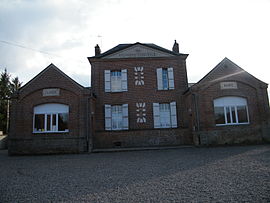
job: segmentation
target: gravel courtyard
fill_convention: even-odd
[[[6,151],[0,150],[0,202],[94,202],[121,202],[125,203],[132,202],[220,202],[270,202],[270,145],[259,145],[257,146],[244,146],[209,148],[185,148],[164,150],[100,153],[73,155],[22,156],[8,157]]]

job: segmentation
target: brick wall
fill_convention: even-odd
[[[131,131],[144,129],[148,131],[138,133],[142,136],[147,136],[149,132],[148,130],[153,130],[153,132],[160,132],[156,129],[154,129],[153,110],[153,103],[168,103],[174,101],[177,103],[177,115],[178,125],[180,129],[186,129],[188,126],[188,119],[186,115],[187,113],[183,96],[182,97],[183,92],[187,90],[187,78],[185,57],[181,56],[174,56],[176,57],[153,58],[139,58],[117,59],[102,59],[92,58],[90,59],[92,70],[91,78],[93,91],[96,96],[95,120],[96,126],[94,136],[96,141],[104,138],[98,138],[107,135],[113,136],[116,132],[104,132],[104,105],[107,104],[115,105],[120,104],[128,104],[129,120],[129,132],[118,132],[118,134],[124,134],[132,137],[126,139],[135,139]],[[122,92],[108,93],[104,91],[104,70],[120,70],[123,69],[127,69],[128,75],[128,92]],[[156,68],[168,68],[173,66],[175,90],[157,90],[157,81]],[[136,108],[136,102],[146,102],[146,123],[137,123]],[[134,67],[144,67],[144,85],[140,86],[135,86]],[[164,130],[164,136],[168,130]],[[100,142],[96,146],[101,147]],[[141,142],[141,146],[146,143]],[[110,140],[113,138],[107,138]]]
[[[204,78],[198,83],[193,86],[188,93],[185,94],[187,101],[191,101],[187,105],[192,111],[192,118],[190,122],[193,130],[194,139],[198,140],[197,144],[223,144],[256,143],[260,143],[268,140],[267,132],[269,132],[269,103],[267,93],[267,84],[260,81],[242,69],[227,61],[228,64],[224,64],[214,69]],[[214,105],[214,99],[226,96],[236,96],[246,98],[247,102],[249,117],[249,124],[245,125],[238,125],[216,126],[215,122]],[[220,82],[237,82],[237,89],[221,89]]]
[[[48,67],[47,69],[23,87],[19,92],[17,96],[13,98],[11,108],[11,125],[9,137],[9,154],[46,153],[53,153],[82,152],[87,150],[87,136],[90,136],[90,129],[85,126],[90,125],[90,120],[87,113],[87,107],[90,106],[90,90],[82,87],[77,84],[53,67]],[[46,103],[61,103],[69,106],[69,132],[63,133],[33,133],[33,110],[35,106]],[[60,88],[60,96],[43,96],[43,90],[48,88]]]

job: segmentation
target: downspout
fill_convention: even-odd
[[[88,152],[90,153],[92,152],[93,144],[93,127],[94,129],[93,122],[93,110],[94,112],[93,107],[93,94],[91,91],[91,95],[89,99],[89,102],[88,102],[90,106],[88,114],[89,118],[89,128],[90,126],[89,133],[89,137],[88,141],[89,139],[88,144],[89,145]]]
[[[199,115],[198,102],[197,95],[194,93],[192,94],[194,103],[195,111],[196,118],[195,119],[196,124],[195,131],[200,131],[200,128]],[[200,135],[199,137],[198,135],[198,140],[200,146],[201,144]]]
[[[89,97],[87,97],[87,98],[86,102],[87,100],[86,108],[86,141],[87,147],[86,151],[89,152]]]

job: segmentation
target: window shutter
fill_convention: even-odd
[[[128,104],[123,104],[122,107],[122,123],[123,121],[122,128],[124,130],[128,130],[129,126],[128,117]]]
[[[127,91],[127,69],[123,69],[121,70],[122,80],[122,91]]]
[[[177,115],[176,106],[176,102],[171,102],[170,104],[171,118],[171,127],[173,128],[177,128]]]
[[[174,89],[174,79],[173,68],[168,68],[168,73],[169,85],[169,89]]]
[[[162,68],[158,68],[157,70],[156,68],[157,78],[157,82],[158,90],[163,90],[163,86],[162,75]]]
[[[105,105],[105,130],[112,130],[112,124],[111,109],[111,105]]]
[[[159,107],[159,103],[153,103],[153,112],[154,124],[154,128],[160,128],[160,114]]]
[[[111,71],[109,70],[104,70],[104,77],[105,85],[104,83],[105,87],[105,92],[111,92]]]

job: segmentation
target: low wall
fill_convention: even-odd
[[[260,126],[232,126],[228,127],[221,127],[221,129],[215,130],[201,131],[193,133],[195,138],[196,136],[199,140],[200,145],[221,145],[246,144],[253,144],[264,143],[268,141],[266,140],[270,141],[270,128],[264,128]]]
[[[8,149],[9,155],[13,155],[34,154],[51,154],[72,153],[81,153],[86,151],[87,149],[87,145],[86,140],[83,136],[83,138],[75,137],[63,137],[65,138],[57,137],[33,137],[35,138],[20,139],[16,138],[8,140]]]
[[[95,132],[93,140],[93,148],[95,149],[104,148],[139,147],[163,146],[191,145],[192,143],[193,145],[192,136],[190,132],[189,129],[152,129],[150,130],[139,130],[117,131],[109,131]]]

